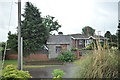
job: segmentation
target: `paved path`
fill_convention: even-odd
[[[74,78],[74,76],[73,76],[75,72],[76,67],[75,64],[71,63],[67,63],[67,64],[64,65],[66,66],[52,67],[47,67],[33,68],[26,68],[23,70],[29,71],[32,77],[35,78],[53,78],[52,74],[50,73],[52,73],[54,69],[62,69],[66,74],[62,77],[65,78]]]

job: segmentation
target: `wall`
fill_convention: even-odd
[[[25,59],[29,60],[32,59],[48,59],[48,55],[44,54],[30,54],[29,56],[22,58]],[[6,59],[18,59],[18,55],[16,54],[8,54],[10,55],[6,55]]]
[[[69,50],[70,52],[71,48],[71,45],[65,44],[58,45],[52,44],[54,45],[50,44],[52,45],[49,44],[48,46],[49,50],[49,59],[54,58],[55,58],[60,55],[60,53],[56,53],[56,46],[61,46],[62,50]]]
[[[58,45],[48,45],[49,53],[49,59],[51,58],[55,58],[59,55],[56,53],[56,46]]]

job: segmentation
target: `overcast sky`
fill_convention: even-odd
[[[58,30],[61,31],[65,34],[69,34],[80,33],[82,32],[82,28],[85,26],[90,26],[96,30],[96,35],[97,33],[97,31],[101,31],[101,35],[105,35],[103,34],[107,31],[109,31],[113,34],[115,34],[117,29],[118,23],[118,1],[120,0],[22,0],[22,12],[23,14],[24,10],[25,1],[29,1],[33,3],[36,7],[38,7],[40,12],[42,12],[42,16],[51,15],[49,16],[54,16],[57,21],[58,19],[59,24],[60,24],[63,26]],[[17,28],[16,30],[17,24],[17,14],[18,16],[17,7],[17,0],[0,0],[0,42],[8,40],[7,39],[7,35],[9,30],[10,31],[13,33],[17,33]]]

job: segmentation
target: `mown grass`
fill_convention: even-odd
[[[64,65],[23,65],[23,68],[30,68],[43,67],[51,67],[62,66]],[[16,60],[5,60],[4,63],[4,67],[6,67],[6,66],[11,64],[17,67],[18,65],[18,61]]]
[[[97,50],[93,50],[95,51],[91,54],[87,54],[82,57],[84,58],[82,58],[78,61],[74,62],[76,63],[78,67],[75,75],[76,78],[118,78],[118,55],[117,53],[119,52],[117,52],[113,50],[114,51],[107,49],[105,49],[101,48],[98,44],[98,48]]]

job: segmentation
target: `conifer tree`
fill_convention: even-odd
[[[37,50],[41,50],[43,47],[49,35],[49,31],[48,30],[46,26],[45,28],[45,24],[42,23],[42,19],[43,19],[41,16],[41,11],[40,13],[38,8],[37,10],[37,6],[36,8],[32,3],[28,2],[26,2],[25,9],[24,15],[23,13],[22,16],[24,17],[24,21],[23,19],[21,26],[22,24],[21,29],[21,33],[23,38],[24,44],[24,50],[30,51],[33,50],[31,51]]]

